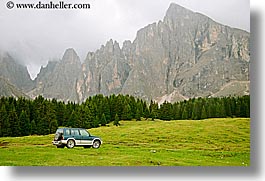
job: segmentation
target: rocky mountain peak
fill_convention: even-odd
[[[0,52],[0,77],[2,77],[9,81],[9,83],[13,84],[15,86],[19,89],[27,91],[31,89],[32,89],[33,83],[31,79],[26,66],[22,65],[7,52],[1,51]]]
[[[166,16],[165,17],[171,18],[175,18],[182,17],[186,15],[194,13],[192,11],[185,8],[177,4],[173,3],[171,3],[166,13]]]
[[[82,65],[74,49],[70,48],[66,50],[61,61],[53,64],[49,63],[47,67],[42,69],[36,81],[35,88],[32,92],[35,96],[40,94],[48,98],[55,98],[63,100],[79,101],[83,101],[89,96],[97,94],[111,95],[112,94],[128,94],[148,101],[153,100],[163,103],[164,101],[173,102],[196,97],[224,96],[241,95],[249,94],[249,78],[250,50],[249,43],[251,35],[247,32],[225,26],[212,20],[208,17],[199,13],[194,12],[176,4],[172,3],[166,13],[164,19],[155,23],[151,23],[138,31],[134,41],[124,41],[121,49],[118,42],[111,39],[101,46],[97,51],[88,53],[86,59]],[[7,70],[6,66],[2,66],[0,60],[0,75]]]
[[[76,52],[73,48],[68,48],[65,52],[62,59],[63,62],[67,62],[71,64],[76,63],[80,63],[80,59]]]

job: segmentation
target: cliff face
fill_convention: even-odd
[[[10,55],[6,52],[4,52],[0,51],[0,78],[5,79],[5,81],[20,90],[26,92],[32,89],[33,87],[33,83],[28,72],[27,68],[19,63]],[[0,91],[0,95],[2,95],[1,93]]]
[[[107,95],[114,94],[128,94],[142,98],[148,101],[152,99],[161,102],[166,100],[172,102],[199,96],[205,97],[214,96],[242,95],[249,94],[249,76],[250,54],[249,42],[250,34],[247,32],[220,24],[201,14],[193,12],[175,4],[171,4],[163,20],[149,25],[139,30],[134,41],[125,41],[121,48],[116,41],[110,40],[95,52],[89,52],[82,65],[79,58],[73,49],[67,49],[61,61],[57,62],[49,62],[46,68],[42,68],[34,82],[35,87],[29,92],[32,97],[40,94],[48,98],[54,98],[82,102],[90,95],[101,94]]]
[[[94,53],[92,52],[88,53],[85,61],[82,66],[82,71],[79,77],[77,85],[77,92],[79,96],[79,100],[83,100],[90,95],[101,94],[107,95],[112,94],[116,94],[120,93],[125,81],[127,80],[128,75],[130,71],[130,66],[118,44],[116,41],[111,40],[107,42],[107,43]]]
[[[248,94],[249,78],[249,63],[250,59],[249,42],[249,33],[241,30],[231,28],[217,23],[205,16],[191,11],[175,4],[171,4],[163,20],[149,25],[138,31],[135,42],[125,41],[121,49],[117,43],[111,40],[104,46],[94,53],[89,53],[83,67],[83,74],[85,78],[79,80],[79,87],[83,87],[82,91],[79,95],[83,98],[94,94],[101,93],[107,95],[114,93],[118,93],[129,94],[149,100],[153,99],[173,101],[200,96],[213,96],[227,85],[228,88],[231,82],[238,82],[245,84],[244,88],[238,92],[231,92],[231,95],[236,94]]]
[[[135,64],[126,84],[123,89],[124,93],[128,93],[140,96],[147,96],[147,99],[154,98],[158,100],[162,97],[167,95],[171,97],[170,99],[179,99],[201,96],[210,96],[217,92],[226,84],[232,81],[249,81],[249,63],[250,59],[249,42],[249,33],[222,25],[217,23],[205,16],[188,10],[175,4],[171,4],[163,21],[149,25],[137,32],[137,37],[133,43],[134,56],[133,57]]]
[[[78,101],[78,97],[76,91],[77,78],[81,70],[81,63],[79,58],[76,53],[73,49],[67,49],[64,54],[63,59],[58,62],[49,62],[45,68],[41,68],[41,70],[34,82],[35,82],[35,88],[29,93],[32,98],[38,95],[42,95],[47,98],[55,98],[60,100],[71,101]]]

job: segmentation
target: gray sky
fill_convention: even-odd
[[[92,7],[87,10],[83,9],[77,10],[54,10],[6,9],[6,3],[10,0],[0,0],[0,50],[8,51],[22,63],[26,65],[33,79],[39,71],[41,65],[45,67],[49,59],[50,60],[61,58],[65,50],[70,47],[74,48],[79,55],[82,61],[85,59],[87,52],[97,50],[103,44],[111,38],[118,41],[121,47],[124,40],[134,40],[136,35],[137,30],[149,24],[162,20],[171,2],[176,3],[189,9],[206,15],[218,22],[229,26],[250,31],[250,9],[249,0],[64,0],[65,3],[89,3]],[[36,0],[11,0],[17,3],[25,2],[26,3],[39,2]],[[43,3],[52,1],[56,3],[63,0],[41,0]]]

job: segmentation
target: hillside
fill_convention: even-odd
[[[6,96],[6,97],[10,96],[18,98],[19,97],[24,97],[28,98],[30,97],[21,90],[17,89],[18,88],[14,85],[13,85],[8,81],[2,77],[0,75],[0,94],[1,92],[0,96]]]
[[[16,138],[0,138],[0,150],[1,154],[0,165],[25,166],[250,166],[250,119],[238,118],[228,118],[224,119],[212,119],[197,121],[188,120],[176,121],[121,121],[121,126],[117,127],[110,124],[106,127],[94,128],[89,130],[92,135],[96,135],[102,137],[103,143],[99,149],[86,149],[77,147],[72,149],[59,149],[51,144],[54,135],[42,136],[31,136]]]

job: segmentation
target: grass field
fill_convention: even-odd
[[[59,149],[51,144],[54,135],[18,137],[4,137],[0,138],[0,165],[17,166],[250,166],[250,119],[246,118],[221,118],[219,119],[210,119],[198,121],[189,120],[175,121],[162,121],[158,120],[152,121],[121,121],[121,126],[117,127],[111,124],[105,127],[96,128],[89,130],[92,135],[96,135],[102,137],[103,143],[99,149],[76,147],[72,149]]]

